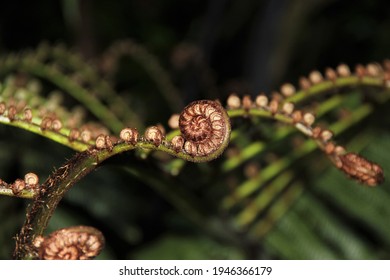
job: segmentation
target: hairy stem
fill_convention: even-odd
[[[79,180],[97,166],[99,159],[92,155],[89,150],[88,151],[76,154],[76,155],[62,167],[56,170],[47,180],[42,186],[38,195],[30,206],[27,213],[25,222],[19,234],[16,239],[16,247],[14,253],[14,258],[19,259],[28,259],[37,257],[36,253],[32,247],[32,243],[37,236],[42,235],[46,227],[58,204],[66,192]]]
[[[35,198],[27,213],[25,222],[20,233],[16,239],[16,248],[14,254],[14,258],[19,259],[36,258],[36,253],[31,245],[33,241],[37,236],[42,235],[58,204],[65,194],[76,182],[96,168],[98,164],[113,156],[136,148],[141,149],[159,150],[186,160],[193,161],[208,161],[214,158],[213,154],[200,157],[191,156],[182,152],[177,152],[167,145],[159,145],[158,147],[151,142],[140,141],[135,144],[125,143],[119,143],[110,149],[97,150],[93,148],[77,154],[60,168],[55,171],[46,181],[41,187],[39,193]],[[195,220],[199,220],[198,216]]]

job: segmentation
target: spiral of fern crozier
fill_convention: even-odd
[[[37,249],[39,258],[47,260],[82,260],[91,259],[97,256],[101,251],[105,243],[104,238],[101,232],[93,227],[83,226],[75,226],[58,230],[45,237],[39,236],[35,239],[33,244]]]
[[[179,126],[182,136],[184,139],[183,149],[185,153],[189,154],[194,162],[211,160],[219,156],[225,149],[229,143],[231,130],[230,119],[225,110],[218,101],[204,100],[199,100],[191,103],[185,107],[179,118]]]

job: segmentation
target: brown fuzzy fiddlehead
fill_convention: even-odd
[[[375,186],[382,183],[384,180],[384,176],[382,168],[378,165],[354,153],[348,153],[339,157],[339,168],[349,176],[369,186]]]
[[[39,259],[50,260],[82,260],[91,259],[99,255],[104,245],[104,238],[101,232],[92,227],[82,226],[76,226],[57,230],[46,237],[38,236],[34,241],[34,247],[37,248]]]
[[[184,143],[182,149],[188,154],[193,157],[193,161],[198,161],[197,158],[207,157],[210,160],[219,156],[225,149],[229,142],[231,128],[230,127],[230,120],[225,110],[218,101],[200,100],[199,101],[195,101],[186,106],[180,115],[179,122],[179,127],[184,141],[176,138],[175,145],[175,149],[179,149],[178,144]]]

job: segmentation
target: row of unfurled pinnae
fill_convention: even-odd
[[[29,172],[31,173],[27,173],[24,177],[24,179],[17,179],[12,183],[9,184],[0,179],[0,186],[11,190],[14,195],[17,196],[24,190],[33,191],[34,193],[38,192],[39,188],[39,177],[34,173]]]

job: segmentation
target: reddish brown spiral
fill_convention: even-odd
[[[212,156],[216,157],[221,154],[229,142],[230,134],[230,120],[225,110],[218,101],[200,100],[191,103],[185,107],[179,118],[179,128],[185,141],[183,147],[185,152],[194,157]]]
[[[34,245],[37,249],[39,258],[49,260],[80,260],[91,259],[97,256],[104,246],[104,238],[101,232],[92,227],[82,226],[76,226],[58,230],[45,237],[39,236],[34,241]]]

